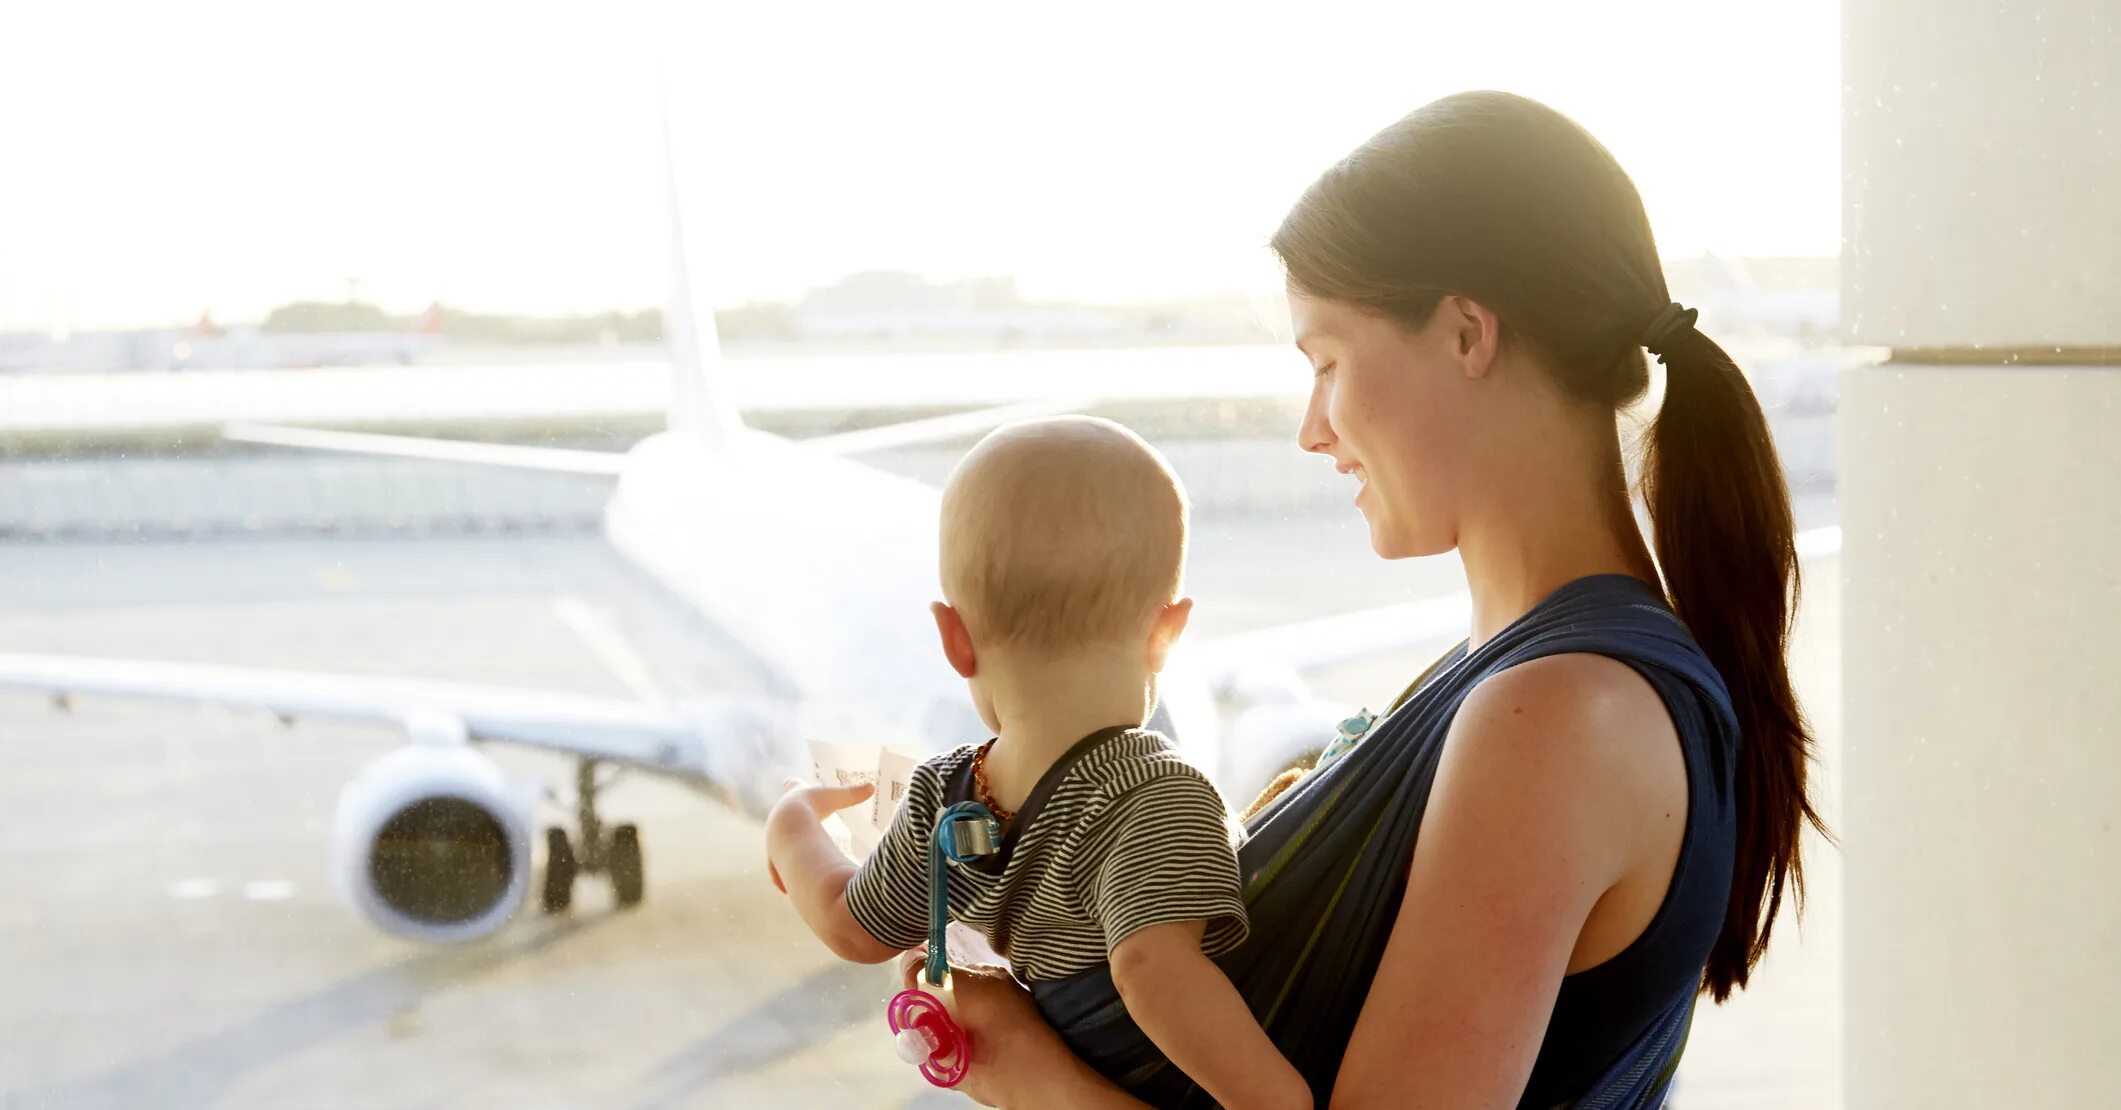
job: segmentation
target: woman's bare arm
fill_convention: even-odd
[[[1642,797],[1638,777],[1656,739],[1669,746],[1668,718],[1652,690],[1615,679],[1617,663],[1599,657],[1569,655],[1544,658],[1503,672],[1477,686],[1454,719],[1414,851],[1407,893],[1337,1077],[1332,1107],[1515,1106],[1530,1073],[1579,934],[1595,904],[1624,874],[1635,838],[1630,809]]]

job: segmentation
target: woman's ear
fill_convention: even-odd
[[[1466,376],[1473,379],[1485,376],[1494,364],[1500,348],[1500,320],[1490,309],[1466,297],[1451,294],[1440,301],[1433,322],[1443,325],[1450,356],[1458,359]]]
[[[945,656],[952,667],[962,677],[969,680],[977,676],[977,655],[968,629],[959,613],[946,603],[938,601],[931,604],[931,612],[935,620]]]
[[[1194,602],[1190,597],[1179,599],[1163,606],[1159,611],[1151,628],[1148,646],[1147,664],[1151,673],[1160,673],[1164,668],[1170,651],[1182,634],[1189,621]]]

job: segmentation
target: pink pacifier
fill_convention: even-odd
[[[887,1017],[899,1057],[917,1066],[929,1083],[946,1089],[958,1085],[969,1070],[972,1037],[950,1015],[944,1001],[950,993],[945,932],[948,924],[947,887],[947,862],[967,862],[994,854],[1002,843],[1001,827],[986,807],[974,802],[961,802],[946,808],[937,819],[929,854],[930,915],[927,954],[920,981],[924,988],[901,990],[888,1004]]]
[[[952,1088],[962,1081],[968,1071],[970,1059],[970,1037],[952,1018],[939,998],[923,990],[908,989],[900,992],[889,1003],[887,1017],[899,1057],[918,1066],[923,1076],[934,1086]]]

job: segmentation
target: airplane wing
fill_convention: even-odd
[[[48,694],[64,709],[77,694],[97,694],[265,709],[289,723],[298,718],[333,719],[402,728],[418,739],[462,739],[514,743],[571,756],[593,758],[679,776],[709,777],[698,728],[677,711],[632,702],[464,684],[164,662],[0,653],[0,686]],[[458,736],[432,737],[432,728],[453,729],[461,725]]]
[[[503,466],[510,468],[617,477],[625,457],[623,453],[455,440],[245,423],[224,425],[221,438],[231,441],[327,451]]]
[[[248,423],[225,424],[221,437],[228,441],[345,453],[476,464],[590,476],[616,477],[621,473],[626,455],[620,452],[545,447]],[[1088,403],[1078,399],[1028,402],[979,409],[799,440],[802,446],[838,456],[949,440],[978,434],[1006,423],[1077,410]],[[769,435],[754,429],[741,429],[746,435]]]

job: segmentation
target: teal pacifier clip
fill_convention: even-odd
[[[945,933],[948,922],[948,874],[946,861],[963,863],[994,854],[999,850],[1002,838],[1001,826],[987,807],[977,802],[967,801],[948,806],[938,818],[929,856],[930,902],[929,938],[923,976],[930,986],[941,988],[948,973]]]
[[[1381,718],[1365,708],[1339,723],[1334,739],[1330,741],[1313,766],[1313,770],[1321,770],[1348,753],[1364,738]]]

